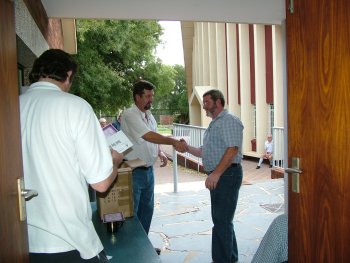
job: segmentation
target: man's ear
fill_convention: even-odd
[[[136,100],[136,102],[138,102],[142,99],[142,95],[136,94],[135,98]]]
[[[66,92],[68,92],[71,86],[72,82],[72,73],[73,73],[71,70],[67,72],[67,78],[65,80],[62,84],[62,89]]]
[[[67,76],[68,74],[66,81],[68,81],[70,84],[72,82],[72,78],[71,77],[73,73],[71,69],[70,71],[67,72]]]

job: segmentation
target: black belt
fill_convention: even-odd
[[[143,170],[147,170],[151,168],[152,166],[147,167],[143,166],[138,167],[134,168],[134,170],[137,169]]]

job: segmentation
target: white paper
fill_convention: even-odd
[[[112,124],[110,124],[103,128],[103,131],[106,136],[107,141],[108,145],[116,151],[120,153],[122,153],[128,149],[133,145],[126,135],[122,131],[118,131]]]
[[[133,145],[126,135],[121,131],[118,131],[118,132],[114,134],[107,137],[107,139],[108,145],[118,152],[121,153],[122,153],[128,149]]]

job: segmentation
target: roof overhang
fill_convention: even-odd
[[[189,0],[100,0],[41,0],[49,18],[85,18],[108,19],[146,19],[184,21],[229,22],[237,23],[274,24],[279,24],[286,18],[285,0]]]

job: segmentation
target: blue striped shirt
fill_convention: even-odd
[[[257,251],[252,260],[252,263],[279,263],[288,261],[288,214],[283,214],[276,217],[269,227],[262,240]]]
[[[242,123],[239,118],[231,114],[229,114],[227,110],[223,110],[210,124],[204,134],[204,141],[202,147],[202,159],[205,171],[209,172],[214,170],[219,163],[225,152],[228,147],[238,147],[239,149],[238,153],[234,158],[233,163],[240,163],[242,158],[242,152],[241,152],[243,136],[243,131],[244,127]]]

